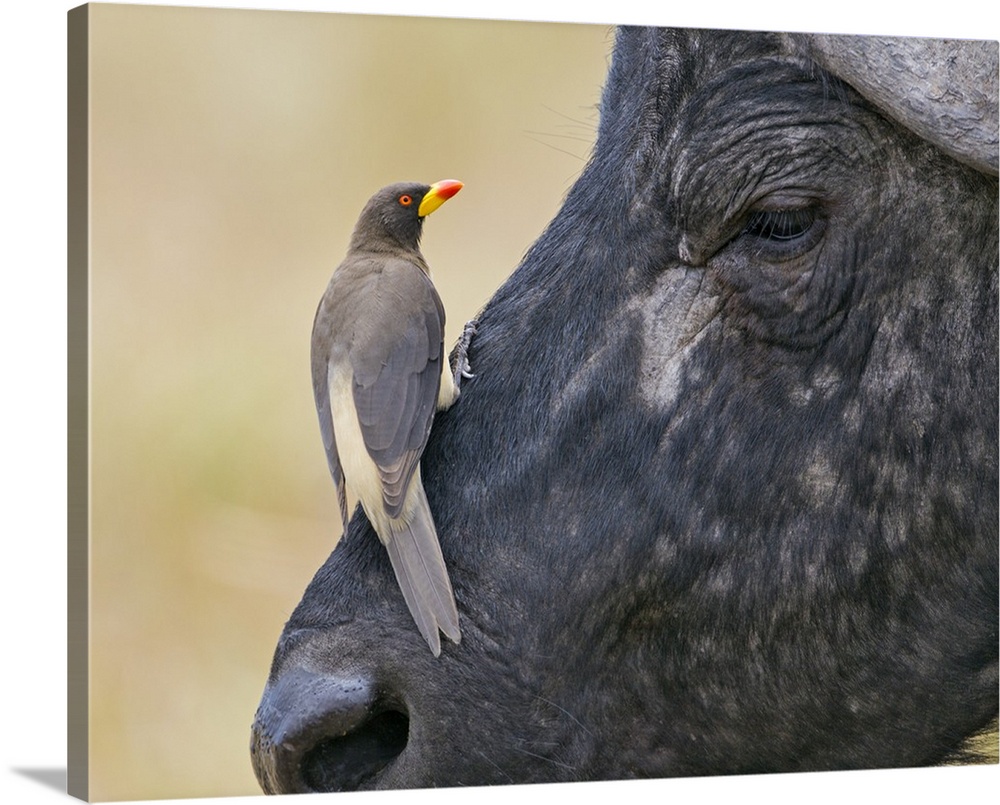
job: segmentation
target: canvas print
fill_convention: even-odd
[[[331,792],[997,763],[998,341],[998,42],[988,41],[417,18],[94,4],[70,12],[70,334],[83,334],[70,365],[70,793],[91,800]]]

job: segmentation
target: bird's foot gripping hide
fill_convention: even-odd
[[[450,358],[455,388],[460,389],[463,378],[474,378],[468,356],[468,350],[477,331],[476,320],[470,320],[465,325],[461,336],[452,351]]]

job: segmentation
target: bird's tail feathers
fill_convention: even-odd
[[[424,490],[418,476],[413,483],[416,499],[406,518],[389,521],[389,536],[385,543],[398,583],[414,620],[435,656],[440,655],[440,641],[439,630],[455,643],[461,642],[458,616],[451,585]]]

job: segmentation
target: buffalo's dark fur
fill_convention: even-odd
[[[254,764],[265,791],[422,786],[920,765],[943,761],[997,714],[998,379],[997,180],[961,164],[879,113],[849,87],[799,55],[779,35],[625,28],[620,32],[603,99],[596,152],[554,221],[484,311],[469,357],[475,373],[457,405],[437,418],[422,471],[461,614],[462,642],[433,658],[410,619],[378,540],[361,513],[307,590],[281,637],[254,733]]]

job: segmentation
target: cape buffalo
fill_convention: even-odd
[[[423,460],[423,479],[457,601],[462,639],[433,656],[413,623],[378,538],[361,512],[308,588],[281,635],[252,734],[253,767],[265,792],[291,792],[909,766],[945,762],[995,718],[998,708],[998,315],[997,44],[625,27],[617,34],[593,156],[554,221],[483,311],[469,353],[473,373],[456,405],[437,417]]]

